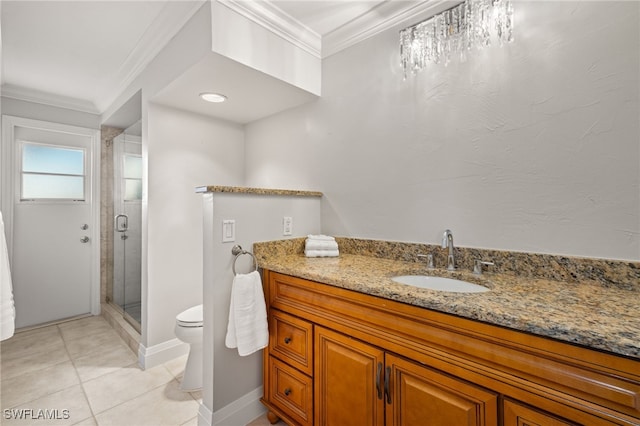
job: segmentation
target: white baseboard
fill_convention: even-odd
[[[198,423],[197,421],[198,426],[213,426],[213,413],[201,402],[199,407],[198,416]]]
[[[139,345],[138,356],[140,366],[144,369],[151,368],[164,363],[188,353],[189,349],[189,345],[175,338],[150,347],[146,347],[141,344]]]
[[[261,386],[213,413],[205,405],[201,403],[198,415],[198,426],[244,426],[263,414],[266,410],[259,400],[263,394],[263,387]]]

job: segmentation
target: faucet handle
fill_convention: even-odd
[[[475,258],[474,263],[473,273],[477,275],[482,275],[482,267],[483,265],[488,266],[492,266],[496,264],[493,262],[488,261],[484,261],[480,259],[476,259]]]
[[[433,255],[431,254],[423,255],[425,254],[417,254],[417,257],[420,258],[426,258],[427,260],[427,268],[432,269],[434,268],[434,264]]]

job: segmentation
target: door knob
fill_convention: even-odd
[[[80,229],[83,230],[87,230],[88,228],[88,224],[84,224],[82,225],[81,225]]]
[[[79,240],[81,241],[79,242],[84,243],[88,243],[89,241],[89,237],[87,236],[85,236]]]

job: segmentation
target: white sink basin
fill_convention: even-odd
[[[477,293],[489,291],[489,289],[483,286],[460,280],[435,276],[417,275],[404,275],[392,277],[393,281],[403,284],[423,288],[440,291],[463,293]]]

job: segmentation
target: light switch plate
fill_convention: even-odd
[[[291,217],[283,217],[283,234],[284,236],[288,236],[292,235],[293,231],[293,218]]]
[[[222,225],[222,242],[234,242],[235,240],[235,220],[223,220]]]

